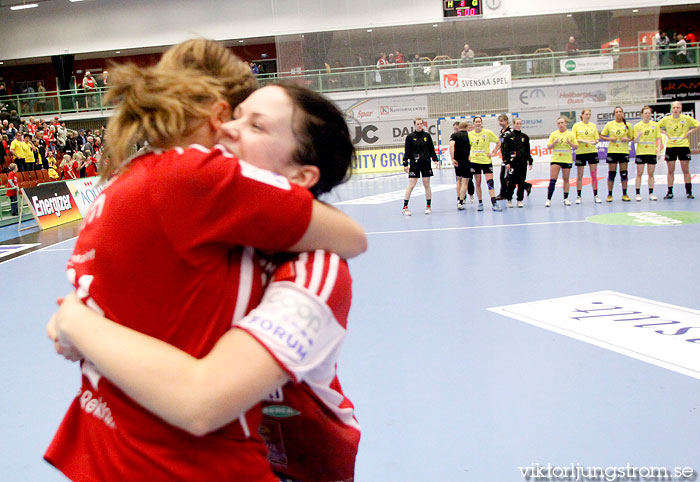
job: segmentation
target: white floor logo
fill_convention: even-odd
[[[683,224],[683,221],[667,217],[654,212],[643,212],[639,213],[628,213],[627,215],[633,218],[637,222],[645,224],[672,225],[675,224]]]
[[[700,311],[610,291],[592,293],[492,308],[489,310],[539,327],[699,379],[700,375],[700,321]]]

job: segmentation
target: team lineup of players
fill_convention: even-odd
[[[595,204],[603,202],[598,195],[597,166],[599,162],[598,141],[607,141],[608,187],[607,202],[612,202],[614,182],[619,169],[622,191],[622,201],[632,201],[627,193],[630,141],[635,143],[636,178],[635,183],[635,201],[641,201],[641,182],[646,164],[648,178],[649,200],[656,201],[654,193],[654,173],[658,158],[664,150],[664,134],[666,138],[665,158],[668,168],[668,191],[663,199],[672,199],[676,161],[680,161],[687,197],[693,199],[690,170],[690,134],[700,129],[700,122],[688,115],[682,114],[681,102],[671,104],[671,113],[659,121],[652,121],[652,108],[646,105],[642,110],[642,120],[633,126],[626,122],[622,107],[614,107],[614,118],[599,132],[595,124],[590,121],[591,109],[584,109],[578,121],[569,131],[566,118],[557,118],[557,129],[550,134],[547,145],[552,152],[550,167],[550,178],[545,206],[549,208],[560,171],[562,175],[565,206],[570,206],[569,193],[569,175],[574,163],[577,168],[577,191],[576,204],[581,204],[584,168],[588,164]],[[449,148],[455,169],[458,210],[463,210],[467,192],[473,203],[473,192],[477,194],[479,212],[484,210],[480,178],[485,177],[493,211],[503,211],[497,201],[505,199],[508,208],[513,208],[513,196],[517,189],[517,207],[522,209],[525,192],[530,195],[531,184],[526,182],[527,169],[533,166],[529,138],[522,130],[522,119],[515,118],[511,129],[507,115],[501,114],[498,119],[501,130],[498,136],[492,131],[483,127],[483,119],[479,116],[474,117],[472,125],[465,121],[454,123]],[[431,161],[437,165],[439,161],[430,135],[424,131],[423,118],[415,118],[414,131],[406,137],[403,164],[409,182],[405,192],[402,214],[411,216],[408,206],[411,193],[419,178],[423,178],[426,195],[426,214],[431,214],[431,200],[430,179],[433,175]],[[501,186],[499,196],[495,195],[492,158],[500,152],[503,160],[500,176]]]

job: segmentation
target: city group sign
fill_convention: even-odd
[[[492,90],[510,88],[512,81],[511,69],[510,65],[500,65],[496,66],[491,66],[455,69],[444,69],[440,70],[440,89],[442,93],[451,92],[469,91]]]

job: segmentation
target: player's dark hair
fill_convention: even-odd
[[[620,109],[622,113],[622,119],[625,125],[628,126],[627,122],[624,115],[624,109],[620,106],[616,106],[614,109],[614,111],[618,109]]]
[[[294,129],[294,134],[299,145],[292,157],[293,161],[301,165],[312,165],[319,168],[320,176],[318,183],[309,189],[316,198],[321,194],[328,192],[338,185],[348,180],[350,176],[352,163],[355,157],[355,151],[346,122],[343,115],[335,105],[323,96],[311,90],[292,84],[275,84],[286,92],[294,107],[293,121]]]

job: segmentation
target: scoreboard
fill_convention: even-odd
[[[466,17],[474,17],[482,15],[482,0],[443,0],[443,18]]]

